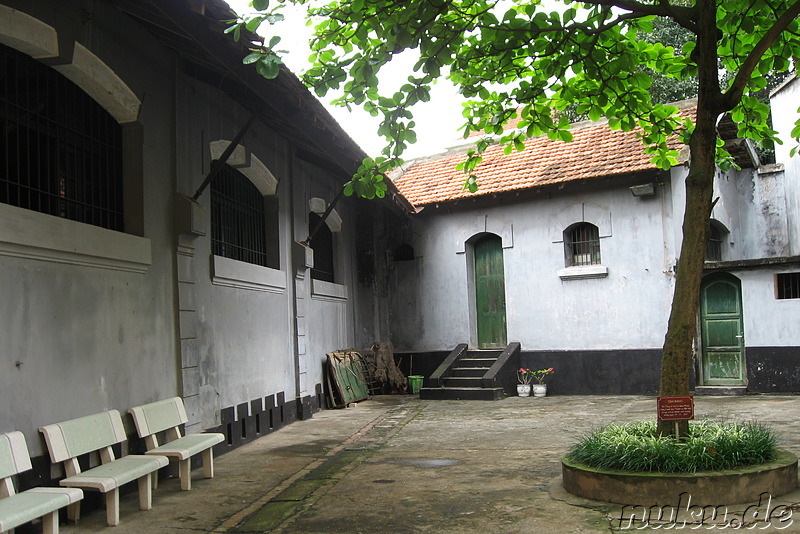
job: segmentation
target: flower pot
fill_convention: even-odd
[[[533,389],[534,397],[542,397],[546,396],[547,390],[547,384],[542,383],[544,384],[533,384]]]
[[[517,390],[518,396],[523,397],[529,397],[531,392],[531,385],[529,384],[517,384]]]

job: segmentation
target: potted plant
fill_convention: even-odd
[[[533,392],[535,397],[542,397],[546,395],[547,391],[547,385],[545,382],[545,378],[549,375],[554,374],[554,368],[550,368],[537,370],[535,371],[529,371],[531,375],[536,381],[537,383],[533,385]]]
[[[524,368],[520,368],[516,370],[519,382],[517,385],[517,392],[519,396],[524,397],[529,397],[531,392],[531,380],[534,378],[533,374],[534,372],[530,369]]]

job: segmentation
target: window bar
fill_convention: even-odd
[[[20,172],[19,180],[22,181],[24,178],[25,183],[31,184],[31,148],[30,150],[32,123],[30,113],[26,113],[23,117],[25,128],[21,129],[20,133],[24,132],[27,138],[24,143],[25,159],[28,163],[24,169],[25,177],[22,177],[22,172]],[[28,208],[32,207],[32,194],[30,186],[24,190],[25,199],[20,201]],[[28,95],[30,88],[30,80],[31,76],[26,73],[24,84],[24,90],[19,97],[24,98],[22,95]],[[25,109],[30,109],[28,103],[24,100],[20,103],[25,106]],[[21,189],[19,194],[23,195]]]

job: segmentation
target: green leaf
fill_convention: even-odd
[[[251,4],[254,9],[258,11],[263,11],[269,8],[269,0],[252,0]]]
[[[251,32],[255,32],[261,24],[265,18],[258,16],[260,17],[253,17],[248,20],[245,25],[247,30]]]
[[[257,72],[266,79],[275,79],[279,75],[281,60],[276,56],[269,55],[271,56],[266,56],[256,63]]]
[[[251,64],[261,60],[264,55],[262,52],[252,52],[242,60],[243,65],[244,64]]]

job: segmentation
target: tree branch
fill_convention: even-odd
[[[645,4],[635,0],[583,0],[582,3],[591,5],[615,7],[636,13],[642,15],[651,15],[675,18],[680,24],[680,19],[690,20],[693,18],[694,8],[671,4],[665,0],[659,0],[657,5],[651,4]]]
[[[752,75],[763,55],[779,37],[792,21],[800,15],[800,0],[796,0],[776,21],[753,48],[741,66],[729,89],[723,96],[724,111],[729,111],[739,102]]]

